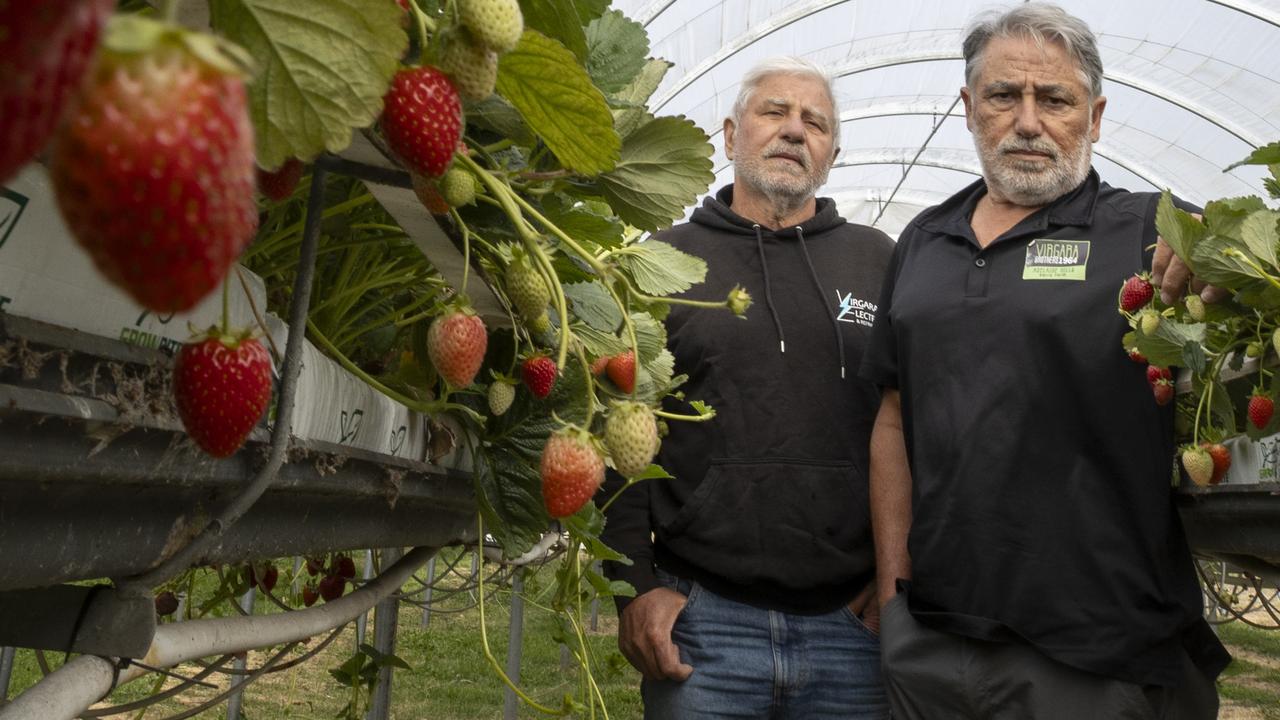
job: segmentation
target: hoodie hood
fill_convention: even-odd
[[[756,237],[756,228],[758,224],[731,211],[734,185],[730,184],[720,189],[715,196],[705,198],[702,205],[694,210],[690,220],[695,223],[724,232],[752,237]],[[804,236],[811,237],[845,225],[847,221],[839,215],[835,202],[831,198],[819,197],[816,201],[816,211],[814,216],[800,225],[780,229],[775,231],[760,227],[763,232],[781,238],[797,238],[797,227]]]
[[[714,198],[706,198],[702,206],[696,209],[691,217],[692,222],[723,232],[754,238],[760,261],[765,292],[765,302],[774,323],[781,353],[786,353],[785,332],[773,295],[768,256],[764,241],[765,233],[776,239],[797,241],[812,284],[827,311],[839,359],[839,373],[842,380],[847,376],[846,356],[842,332],[835,314],[825,300],[826,294],[814,266],[805,241],[806,236],[815,237],[829,230],[845,226],[846,220],[838,214],[834,201],[829,198],[817,198],[815,215],[799,225],[770,230],[731,211],[734,185],[730,184],[721,189]]]

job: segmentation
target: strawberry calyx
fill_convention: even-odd
[[[180,48],[220,74],[245,77],[252,76],[254,64],[251,55],[241,47],[222,37],[191,31],[180,26],[133,14],[117,14],[112,17],[103,34],[102,47],[109,51],[121,55],[139,55],[149,53],[165,46]]]

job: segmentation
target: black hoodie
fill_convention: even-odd
[[[635,561],[632,566],[606,562],[606,575],[630,582],[639,595],[658,586],[653,566],[699,582],[714,592],[753,605],[797,613],[827,613],[850,601],[875,575],[869,516],[867,478],[870,432],[880,399],[877,387],[856,377],[894,241],[878,230],[845,222],[830,199],[818,198],[815,216],[799,226],[772,231],[733,213],[731,184],[696,209],[690,221],[654,236],[708,262],[707,280],[684,294],[686,298],[722,301],[736,283],[745,287],[754,301],[744,320],[727,312],[674,305],[666,323],[677,372],[690,376],[683,390],[688,399],[708,402],[717,412],[711,422],[671,422],[657,461],[676,479],[644,481],[624,492],[609,510],[603,540]],[[621,485],[621,479],[612,473],[603,490],[607,498]],[[668,410],[688,414],[689,406],[668,399]],[[630,600],[619,598],[619,611]]]

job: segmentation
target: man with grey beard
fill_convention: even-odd
[[[965,85],[960,92],[983,171],[982,179],[914,219],[901,235],[883,288],[873,335],[859,374],[882,388],[882,402],[872,435],[870,491],[880,597],[884,677],[895,719],[938,718],[1181,718],[1209,720],[1218,712],[1214,678],[1231,660],[1201,616],[1200,590],[1169,485],[1174,450],[1172,406],[1156,405],[1142,366],[1128,361],[1120,342],[1129,325],[1116,311],[1117,291],[1128,276],[1151,267],[1158,194],[1121,191],[1100,181],[1089,160],[1107,101],[1101,94],[1102,65],[1095,38],[1085,23],[1052,5],[1032,1],[978,18],[964,37]]]
[[[844,221],[830,198],[816,197],[839,150],[839,122],[830,79],[819,67],[793,57],[762,62],[747,73],[724,129],[725,153],[734,163],[734,182],[704,201],[687,222],[654,236],[708,261],[707,278],[684,295],[696,301],[723,297],[738,283],[756,300],[746,318],[674,304],[665,323],[676,372],[688,375],[683,394],[710,403],[717,415],[707,422],[673,422],[656,461],[674,477],[639,482],[606,505],[605,541],[632,561],[605,563],[606,575],[632,584],[637,596],[619,599],[619,646],[641,674],[646,718],[653,720],[707,720],[724,717],[787,720],[884,719],[888,709],[881,680],[873,560],[866,478],[870,433],[880,395],[875,385],[853,377],[875,318],[875,303],[893,244],[883,232]],[[602,505],[626,483],[613,473],[604,485]],[[685,415],[696,414],[686,403],[671,400],[665,409]]]

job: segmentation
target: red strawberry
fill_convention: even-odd
[[[1171,381],[1166,379],[1161,379],[1152,384],[1152,390],[1156,403],[1161,406],[1167,405],[1174,398],[1174,387]]]
[[[1152,365],[1148,365],[1146,372],[1148,383],[1153,385],[1160,380],[1172,380],[1172,374],[1169,369]]]
[[[403,69],[396,74],[385,97],[381,126],[390,147],[412,172],[435,178],[441,177],[447,170],[460,140],[463,127],[461,105],[457,91],[446,75],[437,68],[423,66]]]
[[[534,396],[539,399],[546,398],[552,391],[558,373],[556,364],[547,355],[536,355],[524,360],[521,369],[521,377]]]
[[[337,558],[335,571],[337,575],[345,579],[354,579],[356,575],[355,565],[352,558],[344,555]]]
[[[468,310],[453,310],[434,319],[428,331],[427,344],[429,356],[434,367],[453,389],[461,389],[470,386],[482,364],[487,346],[487,335],[483,321]]]
[[[407,12],[409,9],[409,0],[397,0],[398,3],[403,10]]]
[[[108,27],[97,64],[89,74],[82,95],[55,136],[49,169],[61,213],[73,235],[92,257],[99,270],[143,306],[158,313],[188,310],[215,288],[256,232],[257,212],[254,196],[254,139],[247,108],[244,80],[230,60],[218,65],[215,41],[135,16],[116,16]],[[196,55],[188,44],[199,43],[203,51]]]
[[[1148,362],[1146,356],[1141,353],[1135,346],[1127,350],[1127,354],[1130,360],[1139,364],[1145,364]]]
[[[596,492],[604,476],[604,462],[589,433],[579,428],[569,427],[556,432],[549,437],[543,449],[540,466],[544,503],[549,514],[554,518],[566,517],[578,511]]]
[[[164,616],[173,614],[178,609],[178,599],[172,591],[163,591],[155,596],[154,603],[157,615]]]
[[[292,196],[302,176],[304,167],[301,161],[296,158],[289,158],[277,169],[270,171],[256,168],[256,180],[259,191],[266,197],[275,202],[280,202]]]
[[[1202,443],[1201,445],[1208,453],[1212,459],[1213,463],[1213,471],[1210,480],[1210,484],[1215,485],[1220,483],[1225,476],[1231,464],[1231,455],[1229,450],[1223,445],[1219,443]]]
[[[628,350],[610,358],[606,369],[608,376],[623,393],[629,394],[633,393],[635,385],[635,359],[633,351]]]
[[[276,566],[272,564],[268,564],[263,569],[257,582],[258,586],[266,592],[270,593],[276,585],[278,580],[278,570]]]
[[[305,565],[307,573],[311,576],[314,576],[320,573],[323,568],[323,563],[320,559],[312,558],[308,558]]]
[[[1132,313],[1147,305],[1153,299],[1154,289],[1151,284],[1147,273],[1133,275],[1126,280],[1122,288],[1120,298],[1120,307],[1126,312]]]
[[[590,370],[593,375],[598,377],[605,372],[610,358],[609,356],[601,356],[592,361],[590,366]]]
[[[205,336],[183,346],[174,363],[173,390],[178,412],[184,426],[197,445],[214,457],[227,457],[239,449],[266,409],[271,393],[271,360],[263,345],[254,338],[237,338],[221,335],[214,329]]]
[[[334,600],[342,596],[345,590],[346,581],[342,576],[330,574],[320,580],[318,586],[319,594],[326,602]]]
[[[450,206],[438,190],[434,181],[415,173],[411,175],[412,186],[416,195],[425,208],[433,215],[445,215],[449,213]]]
[[[1271,420],[1274,410],[1274,401],[1259,387],[1254,391],[1249,400],[1247,412],[1250,421],[1256,428],[1261,429],[1265,428]]]
[[[303,603],[306,607],[310,607],[315,604],[319,596],[317,589],[312,583],[308,582],[302,589],[302,599]]]
[[[44,0],[29,2],[13,1],[0,3],[0,184],[4,184],[43,147],[74,97],[94,57],[101,32],[115,6],[114,0]]]

